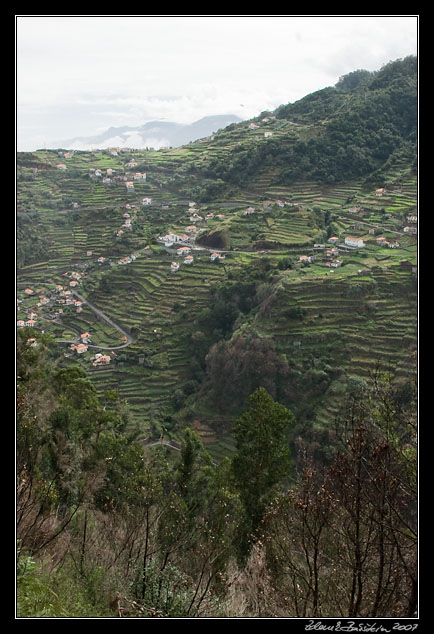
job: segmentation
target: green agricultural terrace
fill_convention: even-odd
[[[304,100],[239,124],[233,124],[209,137],[181,147],[156,151],[119,148],[96,151],[42,150],[17,154],[17,327],[50,335],[56,343],[57,363],[63,366],[78,362],[87,372],[101,397],[109,389],[115,389],[144,438],[177,438],[186,426],[194,427],[216,459],[233,451],[232,426],[249,392],[265,383],[294,413],[297,421],[292,440],[301,435],[319,448],[351,390],[360,389],[377,368],[392,375],[398,388],[405,392],[417,379],[417,309],[418,204],[412,126],[389,112],[397,138],[381,133],[382,117],[374,148],[371,136],[358,129],[359,149],[345,136],[353,113],[367,105],[361,97],[335,90],[333,97],[341,105],[335,117],[327,102]],[[345,161],[339,179],[329,152]],[[180,246],[188,247],[190,259],[178,253]],[[365,99],[382,94],[378,85]],[[275,377],[272,368],[282,368]],[[82,334],[90,337],[83,345]]]

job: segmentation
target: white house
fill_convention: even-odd
[[[152,202],[152,198],[146,197],[142,199],[142,205],[144,206],[151,205]]]
[[[210,260],[212,261],[216,261],[214,260],[219,259],[220,255],[217,253],[212,253],[210,256]]]
[[[176,272],[179,268],[179,263],[175,262],[172,262],[171,265],[171,270],[172,272]]]
[[[349,246],[356,247],[363,247],[365,246],[363,240],[359,238],[347,237],[345,237],[345,244]]]
[[[101,365],[106,365],[110,363],[110,356],[108,355],[99,354],[95,356],[95,361],[94,359],[93,364],[94,366]]]
[[[82,343],[77,345],[75,344],[71,345],[71,347],[70,349],[77,352],[77,354],[81,354],[87,351],[89,347]]]
[[[177,251],[178,256],[181,256],[188,255],[191,251],[192,250],[188,247],[183,246],[183,247],[178,248]]]
[[[184,260],[184,264],[192,264],[194,260],[193,256],[191,255],[187,255],[187,256]]]

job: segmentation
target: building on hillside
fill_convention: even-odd
[[[133,192],[134,190],[134,183],[131,181],[127,181],[126,184],[126,188],[127,192]]]
[[[333,236],[328,239],[328,242],[334,244],[338,242],[339,240],[339,238],[335,236]]]
[[[142,205],[145,206],[151,205],[152,201],[152,198],[148,197],[144,197],[142,200]]]
[[[88,350],[88,346],[82,343],[80,344],[72,344],[70,348],[72,351],[76,351],[78,353],[76,354],[81,354],[87,351]]]
[[[193,256],[191,255],[187,255],[184,260],[184,264],[192,264],[194,260]]]
[[[109,355],[97,354],[94,361],[93,362],[93,366],[105,365],[109,364],[111,360]]]
[[[217,253],[211,253],[210,255],[210,259],[211,261],[215,261],[215,260],[220,258],[220,255]]]
[[[146,181],[146,173],[144,172],[142,173],[138,172],[134,174],[134,180],[139,181]]]
[[[56,165],[57,169],[64,170],[68,169],[67,168],[65,164],[61,163],[60,163]]]
[[[356,238],[347,236],[346,238],[345,236],[345,244],[348,246],[354,247],[358,247],[360,248],[366,246],[361,238]]]
[[[178,271],[180,267],[179,263],[176,262],[172,262],[171,265],[171,271],[174,272]]]
[[[177,249],[177,254],[178,256],[182,256],[190,254],[191,250],[189,247],[184,246]]]

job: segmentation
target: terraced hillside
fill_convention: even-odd
[[[273,378],[278,396],[294,410],[298,422],[294,434],[319,440],[331,428],[336,413],[351,389],[362,389],[368,374],[379,365],[392,373],[398,386],[408,386],[416,377],[418,203],[410,104],[402,121],[396,118],[388,136],[377,135],[378,148],[359,130],[360,148],[344,149],[348,121],[353,115],[345,107],[363,108],[370,99],[384,99],[377,82],[371,92],[348,94],[338,89],[221,130],[212,137],[179,148],[156,151],[117,149],[91,152],[47,150],[17,155],[17,224],[19,231],[17,325],[44,331],[58,341],[59,364],[78,363],[88,371],[99,393],[113,387],[127,403],[133,420],[139,423],[144,436],[158,437],[163,433],[174,439],[186,425],[195,427],[216,457],[231,451],[231,429],[248,387],[271,378],[267,360],[282,374]],[[336,179],[317,148],[334,141],[337,156],[366,151],[366,173],[356,163],[351,178]],[[230,408],[214,396],[227,377],[232,377],[233,401]],[[333,108],[329,113],[329,97],[338,104],[343,127]],[[180,245],[190,250],[191,260],[177,253]],[[85,333],[91,336],[84,347],[78,348]],[[254,372],[242,365],[253,358]],[[306,168],[295,178],[300,163]]]
[[[56,174],[57,208],[38,206],[39,230],[50,237],[50,247],[42,261],[23,266],[18,272],[19,297],[23,298],[24,287],[34,288],[39,297],[50,293],[54,298],[56,284],[69,285],[72,272],[80,271],[79,291],[88,302],[131,334],[133,341],[126,347],[120,333],[100,320],[86,305],[80,312],[65,306],[61,316],[51,320],[55,305],[37,307],[38,325],[60,340],[72,341],[81,331],[91,332],[93,347],[79,358],[64,347],[64,362],[78,362],[88,369],[100,394],[113,387],[127,403],[132,416],[143,426],[143,434],[160,433],[162,429],[176,435],[177,419],[193,423],[217,456],[230,449],[230,436],[216,432],[214,413],[194,399],[206,377],[192,353],[196,319],[209,305],[214,284],[230,278],[265,258],[280,296],[269,315],[262,312],[244,316],[247,329],[252,328],[258,336],[274,340],[278,353],[292,364],[299,376],[309,376],[313,367],[326,374],[324,384],[308,404],[302,397],[297,403],[289,401],[302,423],[320,431],[330,424],[350,378],[364,378],[378,362],[392,369],[400,381],[415,376],[416,320],[415,275],[417,236],[405,233],[403,226],[416,207],[415,178],[410,175],[396,188],[369,192],[359,183],[328,188],[304,181],[287,189],[265,187],[260,194],[246,193],[243,201],[216,201],[193,205],[160,186],[158,200],[143,208],[139,194],[128,195],[123,188],[88,185],[88,191],[82,191],[90,165],[111,164],[120,168],[129,160],[77,152],[69,159],[77,191],[66,174],[64,181]],[[193,219],[198,232],[193,264],[187,265],[176,254],[176,249],[160,246],[157,237],[169,231],[182,234]],[[339,252],[342,266],[333,270],[325,254],[330,244],[314,245],[333,231],[342,243],[349,232],[365,240],[365,249]],[[52,170],[32,171],[32,179],[24,180],[20,200],[37,198],[39,191],[47,191]],[[211,262],[212,247],[202,246],[202,237],[226,231],[228,246],[223,260]],[[94,352],[112,349],[108,366],[94,366]],[[389,249],[376,242],[379,227],[384,238],[399,241],[399,248]],[[287,318],[286,307],[294,303],[301,309],[302,319]],[[27,296],[17,315],[24,318],[35,302]],[[132,227],[119,236],[127,207]],[[150,171],[153,155],[138,152]],[[63,208],[71,198],[79,198],[79,204]],[[57,159],[54,152],[45,152],[53,165]],[[181,269],[171,272],[171,262],[178,261]],[[301,256],[313,258],[309,265],[301,263]],[[401,267],[402,260],[411,262],[407,269]],[[158,170],[165,159],[158,155]],[[289,258],[291,266],[281,266]]]

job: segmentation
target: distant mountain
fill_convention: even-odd
[[[109,147],[130,147],[139,149],[149,147],[157,149],[161,147],[178,147],[201,138],[207,137],[231,124],[242,121],[238,116],[230,115],[224,115],[206,116],[191,124],[184,124],[162,121],[152,121],[140,126],[130,126],[112,127],[98,135],[87,137],[78,137],[58,142],[58,147],[65,149],[87,150],[102,149]]]

